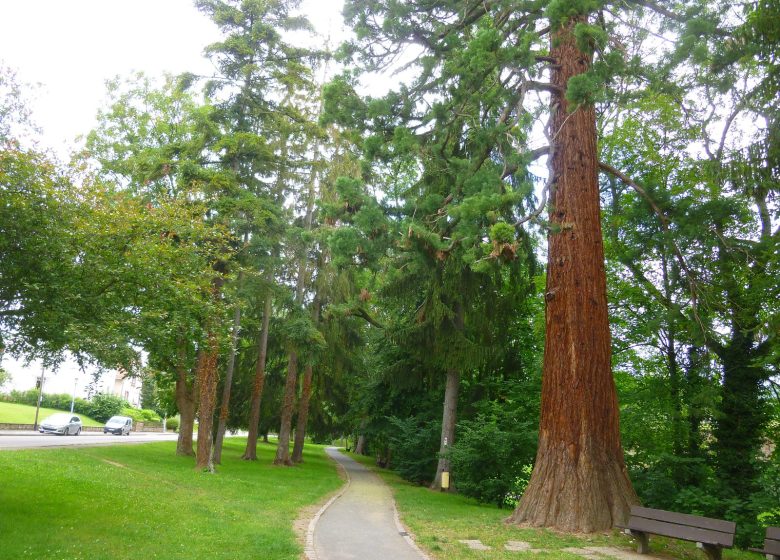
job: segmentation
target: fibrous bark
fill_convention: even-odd
[[[553,33],[551,55],[557,62],[551,69],[552,84],[550,127],[551,148],[549,166],[551,175],[550,220],[546,297],[546,325],[539,444],[533,472],[528,487],[510,520],[516,523],[548,527],[569,532],[593,532],[607,529],[627,519],[631,505],[639,502],[626,472],[620,439],[617,395],[611,371],[610,333],[607,313],[606,280],[600,219],[595,114],[593,106],[569,107],[564,95],[569,78],[589,70],[591,58],[577,48],[573,30],[575,23],[587,21],[583,17],[574,19]]]
[[[307,364],[305,370],[303,379],[301,397],[299,401],[297,421],[293,447],[292,462],[296,464],[303,462],[302,456],[308,420],[308,414],[312,388],[313,370],[312,366]],[[315,296],[312,312],[312,320],[315,325],[319,322],[320,306],[319,298]]]
[[[281,412],[281,420],[278,438],[278,446],[273,464],[277,465],[292,466],[289,450],[289,445],[294,404],[297,381],[297,374],[298,370],[297,366],[298,360],[297,353],[293,351],[289,353],[288,365],[288,369]]]
[[[212,452],[212,438],[213,416],[215,408],[218,377],[217,372],[218,344],[216,335],[213,331],[208,333],[206,349],[199,361],[197,377],[199,397],[198,416],[198,434],[196,458],[196,469],[213,471]]]
[[[306,365],[303,380],[301,397],[299,401],[297,422],[296,427],[292,457],[291,461],[295,464],[303,462],[302,456],[308,418],[308,413],[312,387],[313,369],[311,365]]]
[[[264,386],[265,376],[265,368],[267,356],[268,334],[272,301],[271,293],[269,292],[266,296],[264,307],[264,312],[258,346],[258,360],[256,364],[251,400],[247,441],[245,452],[241,457],[245,460],[257,460],[257,442],[259,430],[260,410]],[[264,441],[267,441],[267,432]]]
[[[233,331],[231,337],[231,344],[226,371],[217,430],[215,439],[213,455],[213,462],[216,464],[221,464],[221,455],[229,408],[232,382],[234,371],[239,329],[240,329],[241,313],[240,307],[236,306],[234,313]]]

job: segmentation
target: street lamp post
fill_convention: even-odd
[[[37,431],[38,425],[38,420],[40,407],[42,399],[42,395],[45,378],[45,367],[42,363],[41,377],[40,378],[39,394],[37,402],[35,417],[34,424],[34,431]]]
[[[70,413],[73,414],[74,412],[75,397],[78,381],[78,377],[76,376],[74,380],[74,387],[72,397],[71,405],[70,409]]]

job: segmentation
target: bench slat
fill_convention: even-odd
[[[768,553],[776,554],[780,554],[780,540],[774,539],[766,538],[764,542],[764,550]]]
[[[631,506],[631,516],[655,520],[698,528],[706,529],[723,533],[734,533],[736,528],[736,523],[722,520],[693,515],[636,506]]]
[[[713,544],[729,548],[733,547],[734,534],[702,528],[675,524],[654,519],[650,519],[638,517],[631,517],[628,524],[628,529],[696,542],[700,542],[708,544]]]
[[[766,532],[766,538],[772,540],[776,540],[780,541],[780,527],[767,527]]]

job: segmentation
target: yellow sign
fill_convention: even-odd
[[[449,489],[450,483],[450,473],[446,471],[444,471],[443,473],[442,471],[441,482],[441,488],[444,490]]]

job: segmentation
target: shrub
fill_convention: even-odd
[[[438,461],[437,453],[439,446],[441,434],[441,423],[434,421],[427,421],[418,417],[403,419],[393,417],[389,419],[395,430],[388,440],[391,454],[391,468],[405,479],[418,484],[425,484],[430,482],[435,474]]]
[[[529,466],[533,459],[535,451],[535,431],[529,426],[516,426],[514,430],[507,430],[501,426],[497,417],[480,415],[476,419],[459,422],[458,437],[448,453],[451,464],[455,486],[461,493],[486,503],[492,503],[500,507],[515,505],[527,484],[529,476]]]
[[[121,412],[122,416],[127,416],[131,418],[136,422],[160,422],[161,418],[154,410],[146,409],[138,409],[130,407],[124,407]]]
[[[121,414],[122,410],[127,407],[127,402],[119,397],[107,394],[96,394],[88,404],[90,411],[84,413],[100,422],[106,422],[110,417]]]
[[[179,419],[176,417],[172,417],[167,419],[166,424],[166,429],[168,429],[172,431],[177,431],[179,426]]]

